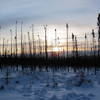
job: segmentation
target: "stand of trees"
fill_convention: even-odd
[[[55,31],[55,46],[51,45],[53,46],[48,45],[48,36],[47,25],[44,26],[44,40],[41,39],[41,35],[37,34],[38,40],[35,39],[34,29],[34,25],[32,23],[31,28],[32,28],[31,32],[29,32],[27,33],[27,37],[28,41],[24,40],[26,39],[23,32],[23,22],[21,22],[20,35],[20,41],[19,43],[18,32],[18,23],[16,20],[15,29],[15,33],[14,35],[12,29],[10,29],[10,46],[9,44],[9,40],[8,40],[5,38],[1,38],[1,32],[2,28],[0,25],[0,59],[5,58],[24,58],[22,57],[27,58],[27,57],[36,59],[39,58],[39,59],[42,58],[46,60],[50,59],[48,58],[52,59],[56,58],[57,59],[65,59],[66,63],[70,59],[76,58],[75,59],[82,57],[80,58],[84,59],[82,58],[86,59],[86,57],[90,59],[91,56],[94,60],[94,57],[98,57],[96,58],[99,59],[100,53],[100,14],[98,14],[97,22],[98,30],[98,37],[97,37],[96,38],[96,33],[93,28],[91,33],[92,39],[91,37],[87,37],[89,36],[85,33],[85,36],[83,36],[84,44],[84,50],[82,47],[80,52],[79,49],[80,51],[80,47],[79,45],[80,41],[78,40],[78,36],[76,36],[73,32],[72,35],[72,39],[71,41],[72,47],[70,46],[69,48],[69,26],[70,25],[66,24],[66,36],[65,45],[62,44],[62,45],[57,44],[57,41],[60,41],[61,38],[57,36],[57,29],[53,30]],[[59,49],[55,53],[53,50],[49,51],[50,48],[54,47],[52,48],[56,47],[58,48],[60,47],[64,49],[60,52]],[[89,41],[87,41],[91,38],[92,42],[90,43],[92,44],[90,47]],[[84,53],[83,57],[82,55],[82,50]],[[69,51],[69,49],[70,48],[73,50]],[[90,52],[91,52],[89,56],[88,53]],[[53,40],[51,40],[52,42],[53,45]],[[15,42],[12,41],[14,40]],[[96,39],[98,38],[98,40]],[[2,39],[2,43],[1,41]],[[38,46],[37,44],[38,42]],[[91,51],[90,49],[91,47]]]

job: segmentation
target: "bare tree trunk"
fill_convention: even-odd
[[[92,37],[93,47],[93,54],[95,57],[95,35],[94,30],[92,30],[92,34],[93,38]]]
[[[68,24],[66,24],[66,53],[67,51],[66,56],[68,59]]]
[[[3,37],[3,47],[2,54],[4,57],[5,45],[5,39]]]
[[[16,23],[15,34],[16,46],[16,58],[17,56],[17,20]]]
[[[72,39],[73,51],[72,49],[73,56],[74,58],[74,47],[75,49],[74,44],[74,34],[72,32]]]
[[[34,25],[32,23],[32,34],[33,46],[33,55],[37,54],[36,53],[36,49],[35,45],[34,41],[35,43],[34,38]]]
[[[85,57],[87,53],[87,35],[85,33],[85,45],[84,48],[85,46],[84,52]]]
[[[1,55],[1,25],[0,27],[0,57]]]
[[[29,47],[29,51],[30,57],[32,55],[31,48],[31,44],[29,32],[28,31],[28,35]]]
[[[38,34],[39,44],[40,55],[41,57],[41,52],[42,48],[41,47],[41,43],[40,36]]]
[[[23,54],[23,29],[22,31],[23,26],[23,22],[21,22],[21,57]]]
[[[12,29],[10,29],[11,37],[11,58],[12,56]]]
[[[45,53],[46,59],[48,59],[48,55],[47,48],[48,47],[47,44],[47,26],[48,25],[44,26],[45,34]]]
[[[75,35],[75,47],[76,51],[75,49],[76,53],[76,57],[78,57],[78,48],[77,41],[77,37]]]
[[[98,56],[100,56],[100,12],[98,15],[98,23],[97,21],[98,29]]]

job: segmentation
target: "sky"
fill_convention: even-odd
[[[1,30],[3,35],[5,35],[7,34],[9,29],[15,26],[16,19],[18,22],[20,28],[20,22],[23,21],[24,25],[23,29],[25,32],[30,30],[30,29],[25,27],[29,26],[29,28],[31,24],[34,24],[35,28],[35,32],[41,34],[43,33],[43,29],[41,27],[46,24],[48,25],[48,39],[51,40],[51,37],[54,37],[54,30],[56,27],[59,36],[62,36],[62,39],[64,35],[62,35],[65,31],[65,24],[68,23],[69,25],[69,32],[71,36],[72,31],[75,35],[76,33],[79,37],[82,34],[91,32],[92,29],[96,29],[94,30],[97,31],[97,17],[99,12],[100,14],[100,0],[0,0],[0,24],[2,28]],[[40,32],[39,30],[40,27]]]

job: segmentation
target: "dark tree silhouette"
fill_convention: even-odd
[[[21,57],[23,54],[23,28],[22,30],[23,26],[23,22],[21,22]]]
[[[31,57],[32,55],[31,49],[32,51],[31,46],[30,35],[28,31],[28,35],[29,47],[29,53]]]
[[[74,34],[72,32],[72,41],[73,49],[72,54],[73,52],[73,58],[74,56],[74,51],[75,53],[74,48],[75,48],[74,43]]]
[[[12,56],[12,29],[10,29],[11,37],[11,58]]]
[[[3,44],[2,48],[3,46],[2,51],[4,53],[2,53],[4,57],[5,51],[5,38],[3,38]]]
[[[48,59],[48,55],[47,48],[48,48],[47,43],[47,25],[44,26],[45,34],[45,53],[46,59]]]
[[[66,24],[66,53],[67,51],[66,56],[68,59],[68,24]]]
[[[97,21],[98,29],[98,57],[100,54],[100,12],[98,15],[98,23]]]
[[[85,33],[85,45],[84,54],[86,57],[87,45],[87,35]]]
[[[36,46],[34,36],[34,25],[32,23],[32,35],[33,47],[33,54],[35,57],[36,51]]]
[[[75,35],[75,54],[77,58],[78,56],[78,48],[77,41],[77,37]]]
[[[17,43],[17,22],[16,20],[15,31],[15,35],[16,47],[16,58],[17,56],[17,50],[18,52]]]
[[[0,27],[0,57],[1,55],[1,25]]]
[[[92,31],[92,35],[93,39],[92,37],[93,47],[92,46],[93,49],[93,53],[94,51],[93,55],[95,56],[95,37],[94,28]]]

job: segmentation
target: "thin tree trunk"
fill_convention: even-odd
[[[12,30],[10,28],[11,38],[11,58],[12,56]]]
[[[29,53],[31,57],[32,54],[31,49],[31,45],[29,32],[28,31],[28,35],[29,47]]]
[[[68,59],[68,24],[66,24],[66,53],[67,51],[66,56]]]
[[[44,26],[45,34],[45,51],[46,61],[48,59],[48,55],[47,48],[48,47],[47,44],[47,26],[48,25]]]

